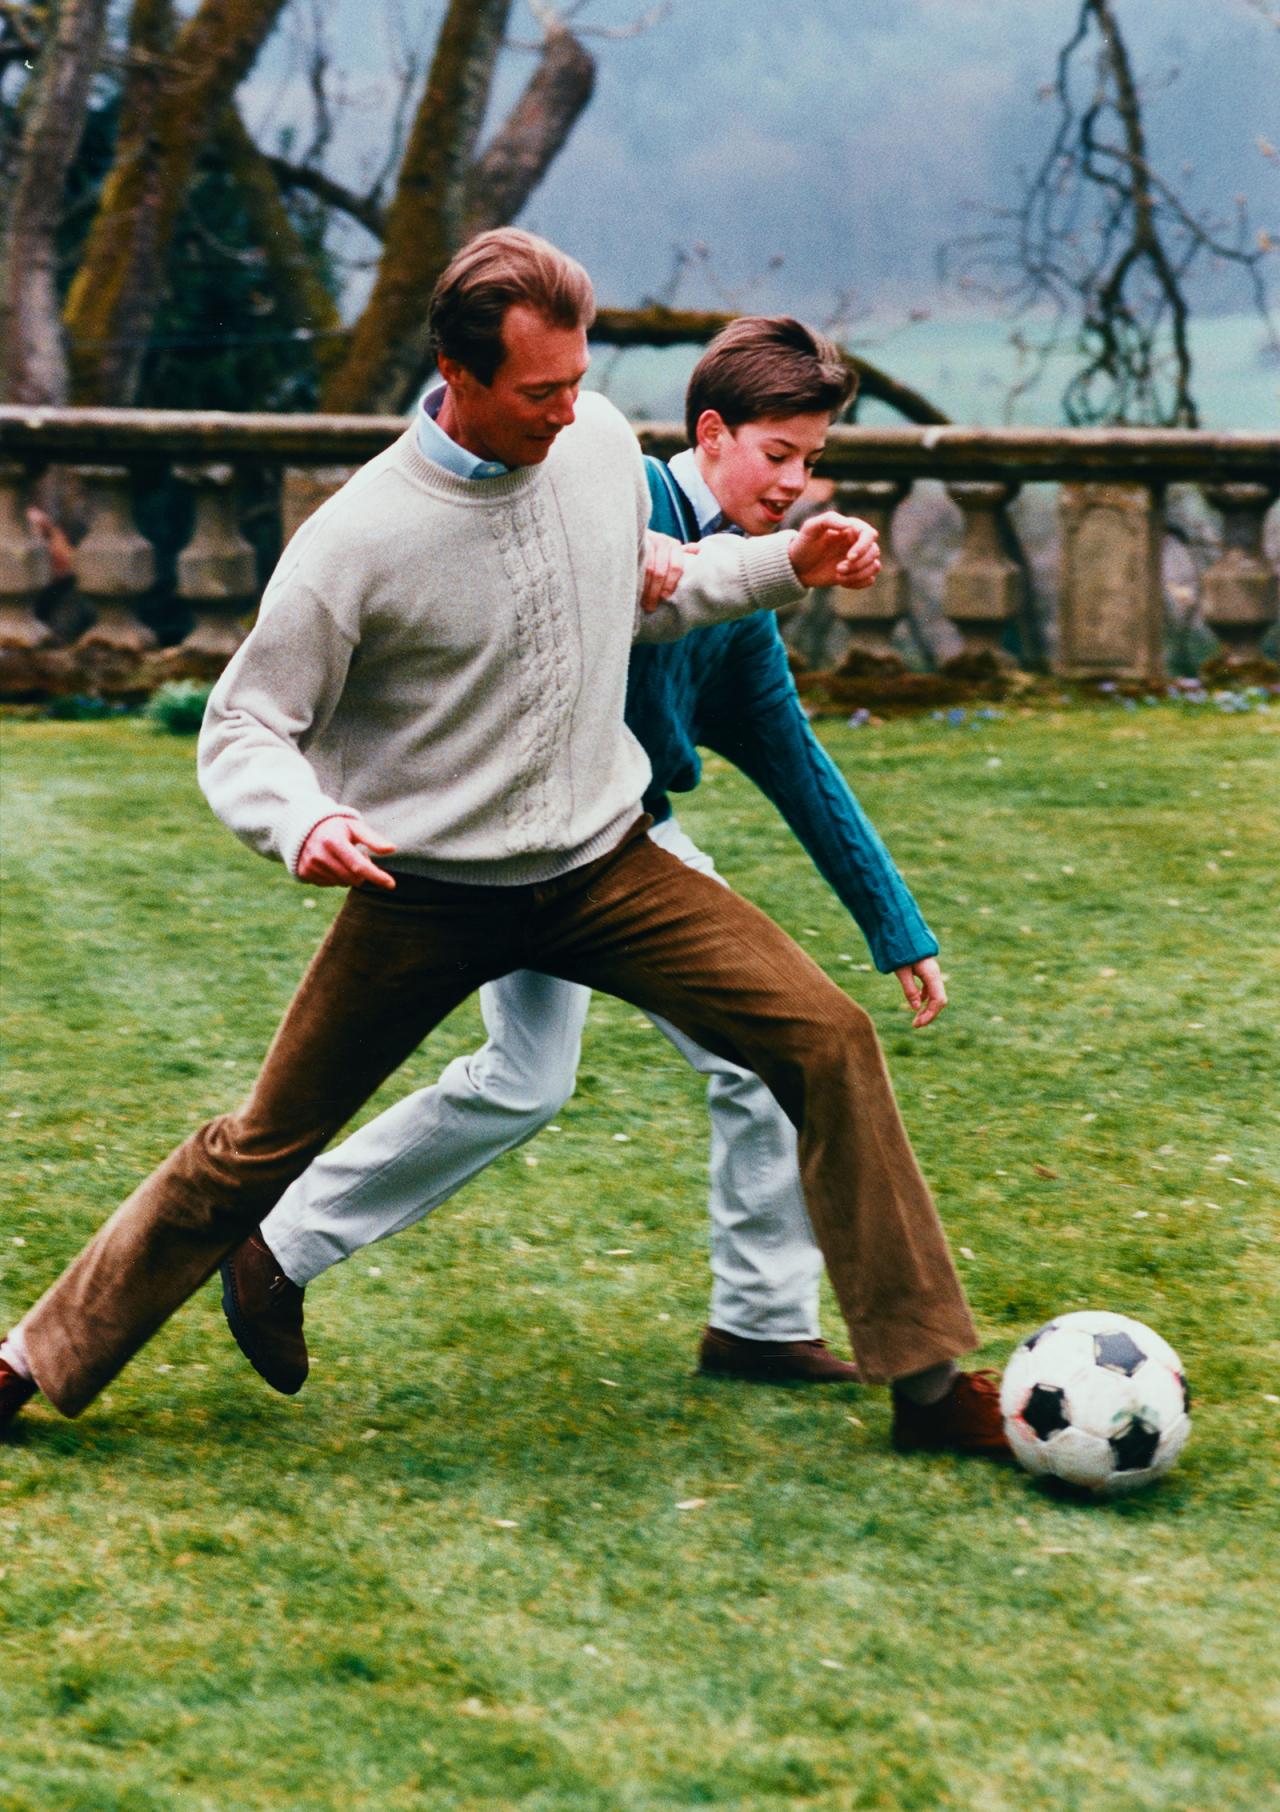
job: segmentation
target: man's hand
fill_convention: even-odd
[[[838,586],[854,589],[863,589],[873,584],[881,566],[877,532],[868,522],[833,511],[826,511],[810,517],[803,523],[790,549],[791,563],[801,583],[808,588]]]
[[[936,958],[929,957],[910,965],[898,968],[895,973],[902,987],[908,1006],[913,1012],[912,1027],[918,1029],[931,1023],[947,1005],[947,996],[939,964]]]
[[[385,889],[395,889],[395,879],[361,852],[367,848],[380,855],[393,853],[395,846],[360,819],[333,816],[322,820],[312,829],[303,846],[297,865],[298,879],[319,886],[351,886],[366,882]]]
[[[646,531],[646,557],[640,603],[643,611],[650,615],[665,600],[672,596],[685,570],[686,556],[697,552],[696,544],[685,546],[666,534],[651,529]]]

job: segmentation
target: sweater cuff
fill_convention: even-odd
[[[799,601],[806,596],[809,588],[798,578],[790,557],[791,548],[797,537],[793,530],[776,534],[751,538],[745,543],[744,554],[747,560],[746,574],[750,598],[757,609],[774,610]]]

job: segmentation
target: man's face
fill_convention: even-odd
[[[573,422],[578,391],[589,362],[585,329],[554,326],[529,305],[515,304],[506,313],[501,334],[506,354],[489,386],[454,361],[442,358],[439,364],[450,390],[439,424],[462,445],[479,456],[514,468],[543,462],[561,430]]]
[[[728,520],[752,536],[777,530],[789,508],[800,498],[827,439],[831,417],[826,413],[801,413],[786,417],[761,418],[729,429],[717,411],[707,410],[698,420],[696,458],[701,473]]]

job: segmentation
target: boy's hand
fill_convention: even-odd
[[[672,596],[685,570],[686,556],[697,552],[696,544],[685,546],[666,534],[652,529],[646,531],[646,556],[640,603],[644,613],[651,613],[665,600]]]
[[[297,876],[301,881],[318,886],[351,886],[366,882],[385,889],[395,889],[395,878],[362,854],[364,847],[382,855],[393,853],[395,847],[361,819],[333,816],[322,820],[313,828],[303,845],[297,866]]]
[[[912,1028],[918,1029],[931,1023],[947,1005],[947,996],[939,964],[936,958],[930,957],[897,969],[895,973],[901,985],[909,1007],[913,1012]]]
[[[800,528],[790,548],[790,559],[800,582],[808,588],[838,586],[861,590],[873,584],[881,565],[877,532],[868,522],[832,511],[826,511],[808,518]]]

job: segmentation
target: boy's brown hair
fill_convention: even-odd
[[[591,282],[583,266],[546,240],[517,228],[503,227],[476,236],[455,255],[435,285],[428,311],[432,353],[454,359],[484,384],[491,384],[503,360],[502,323],[509,308],[519,303],[531,307],[553,325],[567,328],[590,327],[597,311]]]
[[[686,428],[690,446],[696,445],[697,423],[704,410],[716,410],[731,430],[749,421],[808,413],[840,414],[856,392],[857,378],[832,340],[791,317],[743,316],[729,324],[710,343],[692,372],[686,395]]]

